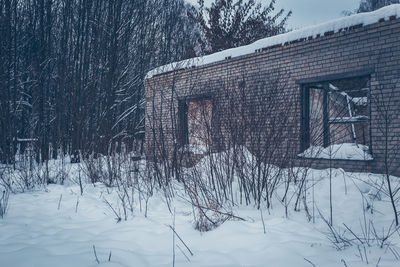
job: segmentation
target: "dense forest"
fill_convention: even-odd
[[[140,0],[136,1],[80,0],[0,0],[0,84],[1,90],[0,117],[0,149],[3,162],[11,162],[18,149],[23,150],[26,145],[33,145],[38,160],[45,160],[57,156],[60,150],[66,153],[76,150],[106,152],[110,145],[125,141],[128,145],[137,136],[143,134],[144,107],[143,102],[143,78],[147,70],[159,65],[193,55],[188,50],[193,25],[186,16],[187,7],[182,0]]]
[[[99,152],[103,154],[115,149],[121,149],[121,144],[130,151],[135,141],[144,138],[144,93],[143,78],[150,69],[170,62],[252,42],[259,38],[283,32],[286,20],[290,14],[284,14],[283,10],[274,11],[275,0],[265,6],[253,0],[246,2],[239,0],[218,0],[206,9],[202,0],[196,8],[181,0],[122,0],[118,1],[100,0],[0,0],[0,155],[2,163],[12,163],[17,153],[23,153],[27,147],[32,148],[37,161],[44,161],[60,154]],[[213,43],[214,33],[218,33],[219,46],[216,50]],[[253,33],[245,42],[241,40],[246,31]]]

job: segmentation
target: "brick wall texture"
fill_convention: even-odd
[[[269,149],[279,154],[290,154],[296,165],[306,165],[317,168],[335,167],[351,171],[385,172],[385,159],[388,159],[388,165],[393,173],[400,175],[400,19],[392,19],[367,26],[355,27],[334,34],[328,33],[317,38],[305,38],[300,41],[264,49],[250,54],[194,68],[177,70],[155,76],[145,81],[146,93],[146,153],[148,157],[158,153],[171,153],[171,147],[180,142],[179,102],[199,98],[211,98],[213,104],[211,137],[214,149],[218,150],[228,146],[231,138],[246,137],[244,143],[250,146],[250,150]],[[299,159],[297,155],[301,152],[301,92],[302,84],[318,81],[325,81],[368,74],[370,78],[369,87],[370,131],[373,161]],[[263,138],[262,144],[252,148],[253,142],[247,140]],[[391,121],[386,132],[385,121]]]

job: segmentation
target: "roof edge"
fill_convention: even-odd
[[[155,76],[179,70],[192,68],[222,61],[267,50],[267,49],[279,47],[307,40],[311,40],[323,36],[328,36],[337,33],[354,29],[388,20],[393,20],[400,17],[400,4],[393,4],[372,12],[362,13],[337,19],[285,33],[258,40],[248,45],[238,47],[225,50],[205,56],[192,58],[167,64],[156,68],[148,72],[145,79],[149,79]]]

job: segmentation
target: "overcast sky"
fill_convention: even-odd
[[[343,16],[342,12],[346,10],[354,11],[357,8],[361,0],[276,0],[276,8],[283,8],[288,11],[292,10],[293,13],[291,17],[288,22],[288,27],[292,29],[296,29],[311,25],[321,23],[333,19],[338,18]],[[260,2],[269,4],[270,0],[259,0]],[[192,3],[197,3],[197,0],[186,0],[187,2]],[[205,0],[206,5],[213,0]]]
[[[291,17],[288,22],[289,28],[295,29],[324,22],[333,19],[338,18],[343,16],[342,12],[346,10],[354,11],[358,6],[361,0],[277,0],[276,8],[283,8],[286,10],[292,10],[293,13]]]

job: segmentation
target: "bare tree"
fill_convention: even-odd
[[[377,130],[384,146],[375,148],[383,154],[383,171],[387,188],[386,193],[390,199],[394,215],[394,217],[397,227],[399,225],[398,212],[397,210],[398,200],[397,194],[399,190],[398,188],[393,188],[392,179],[391,175],[398,173],[400,169],[400,134],[396,129],[396,125],[398,124],[399,116],[393,111],[393,107],[398,105],[396,96],[398,93],[400,87],[400,83],[398,80],[396,84],[392,84],[391,88],[378,87],[376,91],[372,93],[372,101],[374,108],[373,112],[374,116],[374,123],[377,127]]]
[[[73,161],[79,161],[78,155],[86,156],[93,152],[108,154],[108,146],[115,146],[119,151],[124,144],[129,149],[143,141],[144,131],[144,77],[151,68],[184,58],[188,55],[188,48],[194,40],[192,33],[194,26],[185,15],[188,7],[182,0],[164,0],[161,6],[156,0],[124,1],[85,0],[81,1],[47,0],[33,1],[5,0],[0,2],[0,30],[2,37],[0,43],[0,83],[2,88],[0,102],[1,119],[0,142],[0,158],[3,163],[13,163],[20,140],[35,140],[36,161],[46,161],[52,157],[56,158],[60,153],[74,155]]]

